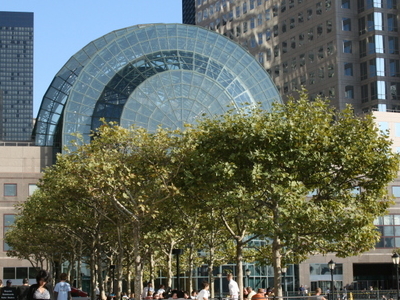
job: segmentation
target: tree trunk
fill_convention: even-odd
[[[170,247],[169,251],[167,255],[167,286],[172,288],[172,280],[173,276],[172,265],[172,258],[173,260],[172,253],[172,248],[174,247]]]
[[[281,267],[281,262],[280,239],[276,237],[273,241],[272,249],[274,274],[274,285],[275,295],[278,299],[282,299],[282,285],[281,278],[282,280]]]
[[[193,247],[194,249],[194,244],[192,241],[190,244],[188,260],[189,272],[189,279],[188,277],[189,283],[189,287],[188,291],[190,294],[192,290],[193,292],[193,271],[192,271],[194,268],[194,254]]]
[[[239,288],[239,299],[242,300],[243,298],[243,289],[244,291],[243,282],[243,246],[244,246],[240,240],[237,240],[236,243],[236,253],[237,273],[237,280],[236,278]]]
[[[135,300],[140,300],[141,298],[141,294],[143,285],[142,280],[142,264],[140,250],[140,226],[138,221],[136,221],[134,225],[133,236],[133,249],[135,268],[135,279],[134,286]]]
[[[209,250],[209,257],[208,270],[208,274],[210,285],[210,293],[211,298],[214,298],[215,290],[215,286],[214,282],[215,282],[213,274],[214,262],[214,255],[215,251],[214,247],[211,247]]]

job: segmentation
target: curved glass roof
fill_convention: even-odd
[[[100,118],[118,122],[121,126],[138,125],[152,132],[160,125],[174,129],[180,127],[185,123],[193,123],[195,119],[205,114],[219,114],[229,109],[231,105],[238,107],[242,105],[260,103],[264,109],[269,109],[273,101],[282,101],[268,74],[258,62],[243,48],[222,35],[196,26],[176,24],[155,24],[135,26],[112,32],[90,43],[72,57],[57,74],[53,80],[43,99],[33,134],[37,145],[54,146],[69,145],[75,138],[74,133],[80,133],[86,142],[90,141],[89,133],[100,125]]]

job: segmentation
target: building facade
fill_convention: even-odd
[[[5,279],[14,279],[13,285],[22,285],[22,278],[29,278],[31,284],[36,282],[35,278],[36,272],[31,263],[26,260],[22,260],[8,257],[6,251],[10,249],[8,245],[3,238],[7,231],[14,222],[17,213],[15,205],[23,202],[34,192],[37,187],[37,181],[41,178],[43,169],[53,163],[52,147],[40,147],[28,142],[0,142],[0,214],[2,218],[0,225],[1,236],[0,239],[1,243],[0,260],[0,277],[5,283]]]
[[[33,32],[34,28],[33,13],[27,12],[0,12],[0,140],[5,141],[26,141],[31,139],[33,123],[33,43]]]
[[[225,35],[244,46],[270,73],[284,100],[302,85],[306,87],[313,98],[319,95],[329,97],[334,105],[341,109],[348,103],[352,104],[357,112],[365,112],[373,110],[386,111],[399,111],[400,89],[398,14],[398,0],[360,0],[356,1],[344,0],[335,1],[329,0],[203,0],[183,0],[183,22],[188,22],[194,18],[196,24],[210,29]],[[189,2],[195,6],[195,13],[189,8]]]
[[[356,1],[344,0],[335,1],[326,0],[183,0],[183,23],[195,19],[194,24],[205,27],[220,33],[239,43],[247,49],[269,73],[285,101],[302,85],[309,91],[311,99],[319,95],[329,97],[333,105],[342,110],[346,104],[351,104],[357,113],[373,112],[381,129],[389,129],[391,137],[394,141],[394,151],[400,151],[400,115],[394,112],[400,112],[399,31],[398,33],[399,3],[395,0],[360,0]],[[287,289],[293,291],[301,284],[314,288],[319,286],[326,290],[330,285],[331,276],[327,264],[331,258],[337,263],[334,278],[337,289],[345,286],[357,289],[382,288],[396,288],[395,275],[391,259],[393,249],[400,247],[400,178],[387,187],[396,200],[396,204],[390,210],[388,215],[374,221],[383,236],[375,249],[360,256],[343,259],[330,255],[326,257],[316,255],[298,266],[298,275],[295,268],[291,273],[298,277],[288,281]],[[188,9],[189,3],[195,6],[195,11]]]

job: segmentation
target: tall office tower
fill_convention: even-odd
[[[33,13],[21,12],[0,12],[0,140],[7,141],[26,141],[31,139],[33,114]]]
[[[195,16],[195,24],[206,27],[229,37],[247,48],[269,72],[284,99],[303,84],[307,88],[312,98],[319,94],[330,97],[334,105],[343,110],[346,103],[352,104],[357,112],[364,112],[372,110],[387,111],[400,111],[400,85],[398,11],[397,0],[337,0],[191,0],[197,11],[183,10],[184,21]],[[188,1],[182,0],[187,7]]]

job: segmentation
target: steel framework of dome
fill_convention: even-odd
[[[224,36],[197,26],[174,24],[150,24],[134,26],[112,32],[90,43],[72,57],[55,76],[43,99],[33,133],[36,144],[42,146],[56,146],[69,145],[75,138],[74,133],[80,133],[86,142],[90,142],[90,133],[99,126],[101,118],[116,122],[125,127],[135,124],[153,132],[159,125],[173,129],[180,127],[185,123],[191,123],[204,114],[210,115],[223,113],[231,106],[238,107],[242,105],[260,103],[264,109],[269,109],[272,103],[281,99],[275,86],[262,66],[243,48]]]

